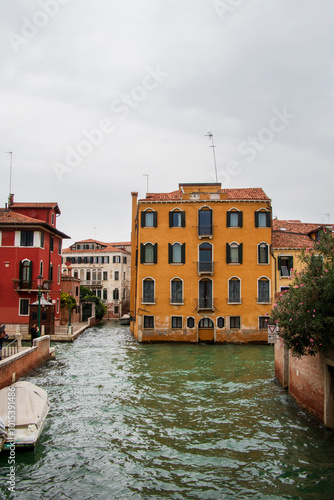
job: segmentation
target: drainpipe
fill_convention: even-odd
[[[275,263],[274,266],[275,286],[275,293],[277,293],[277,260],[274,254],[273,250],[271,250],[271,254],[273,258]]]

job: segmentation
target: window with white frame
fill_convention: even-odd
[[[268,211],[264,209],[258,210],[260,211],[255,212],[255,227],[270,227],[271,225],[271,213]]]
[[[144,315],[143,318],[143,325],[144,329],[153,329],[154,327],[154,316]]]
[[[157,227],[157,212],[152,210],[146,210],[141,213],[141,227]]]
[[[26,231],[21,231],[20,240],[20,246],[33,246],[34,244],[34,231],[28,230]]]
[[[171,319],[171,325],[172,329],[181,329],[182,327],[182,316],[172,316]]]
[[[148,264],[153,264],[157,263],[157,243],[153,244],[149,242],[148,243],[142,244],[141,245],[141,263]]]
[[[171,303],[174,304],[179,304],[183,303],[183,281],[179,278],[174,278],[171,282]]]
[[[230,316],[230,329],[240,329],[240,316]]]
[[[262,242],[258,244],[258,263],[261,264],[268,264],[269,262],[269,246],[267,243],[263,242]]]
[[[153,279],[151,278],[145,278],[143,281],[143,303],[155,303],[155,283]]]
[[[241,301],[241,283],[240,279],[236,277],[233,277],[229,279],[229,284],[228,293],[229,291],[228,298],[228,302],[231,303],[240,303]]]
[[[227,212],[227,227],[242,227],[243,223],[243,212],[236,209],[232,209]]]
[[[266,277],[261,277],[258,281],[258,303],[269,303],[270,301],[270,282],[268,278]]]
[[[238,244],[237,242],[233,242],[230,244],[226,243],[226,262],[229,264],[242,264],[243,254],[243,245],[242,243]]]
[[[185,227],[185,212],[178,209],[176,209],[174,210],[169,212],[169,227]]]
[[[174,263],[181,264],[185,263],[185,243],[183,244],[178,243],[170,244],[169,242],[168,246],[169,256],[169,263]]]

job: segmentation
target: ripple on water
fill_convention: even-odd
[[[17,481],[17,499],[52,499],[179,499],[294,498],[331,499],[334,486],[333,434],[297,408],[288,396],[273,380],[273,349],[268,346],[220,346],[160,344],[148,345],[138,344],[125,327],[108,325],[89,329],[72,344],[56,344],[57,359],[32,374],[27,379],[45,388],[49,395],[51,406],[43,436],[35,452],[17,455],[16,473]],[[6,459],[0,456],[0,476],[4,480],[7,468]],[[3,480],[0,486],[0,497],[8,498]]]

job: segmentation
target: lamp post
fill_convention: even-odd
[[[71,304],[72,290],[70,290],[68,291],[69,299],[69,309],[68,314],[69,312],[68,328],[68,333],[70,333],[71,321]]]
[[[38,321],[39,337],[41,334],[41,294],[41,290],[43,282],[43,276],[40,274],[37,278],[38,296]]]

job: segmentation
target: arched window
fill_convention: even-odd
[[[95,281],[96,281],[96,271],[94,268],[92,271],[92,280]]]
[[[227,212],[227,227],[242,227],[243,221],[243,212],[233,208]]]
[[[204,329],[210,328],[214,328],[214,324],[211,318],[203,318],[199,321],[198,326],[198,328],[202,329],[206,328]]]
[[[213,271],[212,250],[212,244],[206,242],[199,245],[199,253],[198,272],[201,273],[212,273]]]
[[[174,278],[171,282],[171,304],[178,304],[183,303],[183,281],[179,278]]]
[[[113,299],[115,300],[119,300],[119,289],[117,288],[116,287],[113,291]]]
[[[145,244],[141,244],[141,263],[157,263],[157,243],[153,244],[149,242]]]
[[[84,280],[84,271],[82,268],[80,271],[80,278],[83,282]]]
[[[228,302],[231,303],[240,303],[241,301],[241,284],[240,279],[236,277],[233,277],[229,279],[229,291]]]
[[[211,309],[213,308],[212,287],[212,279],[208,279],[204,278],[206,279],[201,279],[199,282],[199,292],[198,305],[198,309]]]
[[[26,259],[20,262],[20,288],[31,288],[32,284],[32,262],[27,259]]]
[[[194,328],[195,324],[195,320],[194,317],[188,317],[187,320],[187,328]]]
[[[224,328],[225,322],[224,317],[218,317],[217,320],[217,327],[220,328]]]
[[[262,242],[258,244],[258,263],[261,264],[268,264],[269,262],[269,246],[267,243],[263,242]]]
[[[212,210],[208,207],[204,207],[199,210],[198,215],[198,235],[201,236],[210,236],[213,234],[212,217]]]
[[[180,243],[176,243],[172,244],[168,243],[169,255],[169,263],[185,263],[185,243],[181,245]]]
[[[154,211],[150,209],[149,210],[143,211],[141,214],[141,227],[157,227],[157,212]]]
[[[258,281],[258,300],[256,300],[260,303],[266,303],[270,302],[270,282],[268,278],[266,277],[261,277]]]
[[[180,210],[181,209],[173,209],[175,210],[169,212],[169,227],[185,227],[185,212]]]
[[[243,253],[243,245],[242,243],[238,244],[237,242],[233,242],[230,244],[226,243],[226,262],[229,263],[236,264],[240,264],[242,263]]]
[[[145,303],[154,303],[155,301],[155,283],[153,279],[151,278],[145,278],[143,281],[143,297],[142,302]]]
[[[255,227],[270,227],[271,225],[271,213],[265,209],[260,209],[259,211],[255,212]]]

